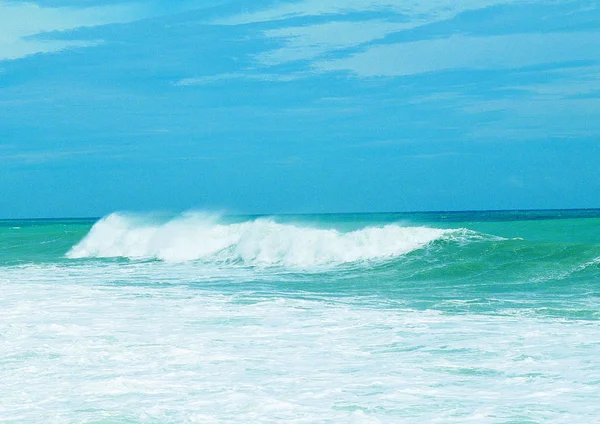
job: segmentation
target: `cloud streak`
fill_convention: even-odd
[[[104,152],[106,151],[102,149],[83,149],[81,150],[55,150],[35,151],[12,153],[4,154],[0,155],[0,163],[8,163],[10,162],[15,163],[38,164],[72,159],[76,157],[83,157]]]
[[[173,86],[186,86],[207,85],[223,81],[236,80],[264,81],[271,82],[288,82],[307,77],[310,74],[304,73],[281,74],[263,73],[258,74],[246,73],[226,73],[222,74],[184,78],[183,78],[174,82]]]
[[[515,0],[469,0],[458,2],[451,0],[433,0],[426,2],[400,2],[393,0],[306,0],[291,2],[282,2],[269,9],[235,15],[217,20],[211,23],[223,25],[244,25],[291,19],[315,17],[326,15],[335,16],[336,21],[314,24],[308,23],[304,25],[265,30],[261,33],[267,39],[281,42],[281,47],[263,52],[253,56],[261,66],[273,66],[297,60],[310,60],[327,55],[336,51],[361,46],[383,38],[392,33],[406,31],[425,25],[450,19],[465,11],[481,9],[490,6],[515,2]],[[373,19],[361,19],[361,13],[383,13],[388,15],[391,20]]]
[[[455,16],[459,13],[469,10],[479,9],[498,4],[517,2],[516,0],[465,0],[458,2],[453,0],[406,1],[388,0],[303,0],[305,1],[281,2],[272,8],[258,11],[239,14],[214,21],[215,24],[228,25],[236,25],[271,21],[310,16],[317,16],[335,14],[346,14],[360,12],[386,12],[404,16],[424,22],[431,22],[449,18]]]
[[[42,7],[34,3],[6,2],[0,1],[0,61],[17,59],[33,54],[54,52],[70,48],[96,46],[99,41],[59,40],[43,40],[43,35],[54,32],[61,32],[83,27],[91,27],[116,23],[131,22],[145,16],[141,6],[129,5],[119,5],[77,8],[71,7]]]
[[[310,60],[333,51],[357,46],[380,39],[391,33],[411,28],[414,24],[391,22],[380,20],[369,20],[367,21],[337,21],[322,24],[275,29],[264,31],[263,35],[268,39],[280,39],[284,45],[280,48],[257,54],[254,58],[263,65],[271,66],[297,60]]]
[[[363,51],[346,58],[318,62],[313,65],[317,71],[347,71],[359,77],[402,76],[458,69],[485,70],[519,68],[556,63],[579,61],[600,61],[600,32],[574,32],[572,33],[530,34],[517,34],[485,37],[453,36],[449,38],[372,46]]]

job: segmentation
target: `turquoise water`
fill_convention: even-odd
[[[600,210],[530,211],[227,217],[194,212],[178,216],[114,214],[98,220],[0,220],[0,419],[10,422],[102,422],[106,423],[257,422],[596,422],[600,411]]]

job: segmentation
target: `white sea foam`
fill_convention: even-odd
[[[546,315],[528,316],[521,309],[501,314],[447,313],[437,310],[382,306],[359,298],[333,297],[306,299],[305,293],[273,295],[271,291],[223,291],[188,285],[134,284],[139,280],[159,281],[175,269],[194,267],[195,263],[149,262],[129,264],[71,264],[51,267],[33,266],[3,269],[0,302],[0,400],[0,418],[11,423],[41,422],[40,417],[52,417],[47,422],[244,423],[283,421],[292,423],[335,422],[461,423],[468,422],[593,422],[600,414],[600,324],[594,320],[558,320]],[[116,277],[125,284],[111,284]]]
[[[189,213],[162,223],[153,223],[143,219],[116,213],[102,219],[94,225],[87,236],[67,254],[71,258],[105,257],[148,258],[176,262],[195,260],[235,263],[258,266],[297,266],[304,267],[342,264],[360,261],[379,260],[400,256],[457,231],[422,227],[406,227],[396,224],[390,224],[378,227],[368,227],[345,233],[334,229],[322,229],[279,223],[271,219],[263,218],[237,223],[221,223],[218,217]]]

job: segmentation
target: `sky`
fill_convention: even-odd
[[[600,208],[600,5],[597,1],[481,0],[253,0],[182,0],[130,2],[115,0],[52,0],[32,2],[0,0],[0,218],[69,217],[97,217],[116,211],[164,211],[209,210],[236,213],[376,212],[499,209]]]

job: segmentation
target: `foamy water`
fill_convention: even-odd
[[[102,417],[107,422],[252,422],[282,420],[293,422],[333,421],[338,422],[490,422],[531,419],[548,422],[587,422],[600,411],[600,356],[597,324],[535,318],[513,314],[498,316],[471,314],[450,315],[434,311],[363,305],[353,298],[338,301],[297,299],[271,295],[227,294],[178,286],[129,286],[90,284],[90,279],[100,282],[116,269],[86,271],[64,284],[64,273],[46,281],[35,281],[44,271],[24,269],[4,275],[0,315],[2,374],[0,417],[14,422],[90,422]],[[28,275],[31,281],[23,284],[22,277]]]
[[[116,214],[112,214],[96,223],[87,236],[67,254],[70,258],[103,257],[150,258],[172,261],[187,261],[204,259],[210,261],[242,263],[248,265],[272,266],[276,265],[309,267],[314,265],[335,264],[395,257],[417,249],[454,231],[422,227],[404,227],[394,224],[377,227],[371,227],[345,233],[330,229],[321,229],[278,223],[269,219],[258,219],[236,224],[220,224],[217,218],[199,214],[189,214],[159,224],[149,223],[143,219]]]
[[[426,222],[397,217],[329,216],[310,219],[248,218],[230,222],[215,216],[189,214],[165,221],[116,213],[96,222],[62,221],[6,223],[0,230],[0,421],[15,423],[86,423],[329,422],[342,423],[485,422],[595,422],[600,415],[600,238],[598,219],[509,219],[504,215],[492,219],[473,213],[454,221],[444,221],[444,215],[435,215]]]

